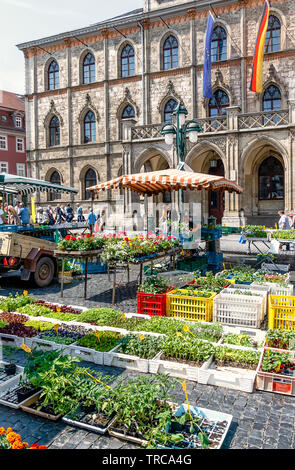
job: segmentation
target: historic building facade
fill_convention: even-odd
[[[118,17],[74,31],[18,45],[25,55],[26,81],[27,158],[29,175],[35,177],[62,183],[80,189],[76,201],[88,208],[90,195],[86,190],[88,186],[114,178],[122,174],[177,167],[177,162],[174,146],[168,147],[160,133],[162,124],[170,120],[175,104],[182,100],[188,111],[188,118],[197,118],[204,127],[197,144],[188,143],[186,162],[194,171],[222,175],[235,180],[245,189],[242,195],[193,193],[185,195],[187,201],[202,199],[203,215],[212,214],[228,225],[239,224],[241,215],[245,214],[249,222],[272,224],[279,209],[292,210],[295,206],[295,91],[293,74],[295,67],[295,5],[293,0],[272,0],[263,71],[263,93],[258,95],[249,91],[255,42],[264,0],[202,0],[198,1],[178,0],[145,0],[142,8]],[[202,95],[204,44],[209,7],[209,2],[217,15],[212,40],[212,79],[214,99],[204,99]],[[99,195],[97,205],[104,207],[114,205],[118,199],[124,197],[127,206],[138,197],[130,193],[107,192]]]

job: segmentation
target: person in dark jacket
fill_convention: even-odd
[[[74,217],[74,213],[72,208],[69,203],[68,206],[66,208],[66,222],[70,223],[70,221],[71,223]]]

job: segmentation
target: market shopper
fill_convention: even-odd
[[[6,224],[8,223],[6,218],[4,214],[4,212],[2,208],[2,203],[0,200],[0,224]]]
[[[29,224],[30,222],[30,216],[28,208],[23,204],[25,203],[20,203],[20,210],[19,215],[21,223],[24,226]]]
[[[19,225],[20,223],[20,221],[17,213],[13,206],[9,205],[7,211],[8,209],[8,224],[13,225]]]
[[[57,224],[61,224],[66,221],[66,216],[64,212],[60,206],[58,205],[56,208],[56,222]]]
[[[92,208],[89,208],[90,210],[87,221],[89,228],[89,229],[91,233],[92,234],[94,230],[94,226],[96,222],[96,217],[94,213]]]
[[[77,203],[77,221],[80,222],[84,222],[85,220],[85,218],[83,214],[83,210],[79,203]]]
[[[74,217],[74,215],[73,209],[70,204],[70,202],[66,208],[66,222],[71,223]]]
[[[286,215],[285,215],[284,211],[280,210],[282,211],[278,211],[278,214],[280,217],[278,224],[279,230],[290,230],[291,228],[290,220],[288,216]],[[289,243],[283,244],[285,243],[281,243],[279,248],[281,248],[284,244],[286,247],[286,251],[289,251],[290,249],[290,245]]]
[[[50,225],[54,225],[55,221],[52,208],[49,204],[46,211],[48,218],[48,224]]]

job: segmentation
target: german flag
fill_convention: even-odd
[[[270,7],[269,1],[267,0],[265,2],[263,13],[260,22],[259,29],[255,49],[253,61],[252,77],[251,78],[250,90],[257,93],[261,93],[263,89],[263,62],[265,43],[266,35],[268,27]]]

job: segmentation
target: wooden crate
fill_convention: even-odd
[[[56,249],[56,243],[45,240],[39,238],[28,236],[24,236],[23,234],[11,233],[6,233],[2,232],[0,235],[0,256],[11,256],[21,258],[23,259],[27,257],[32,248],[42,248],[46,250],[53,251]]]

